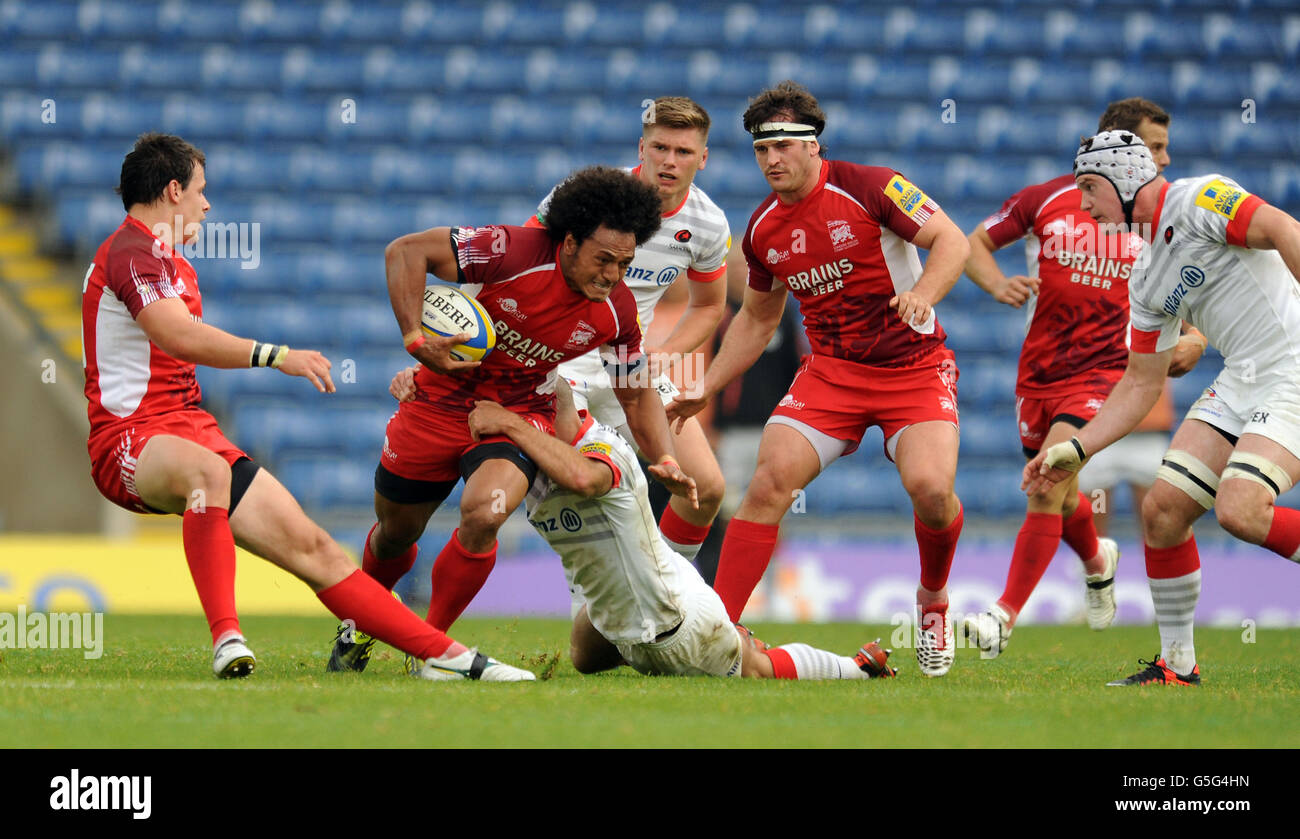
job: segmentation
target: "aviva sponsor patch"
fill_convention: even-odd
[[[599,454],[609,457],[612,453],[612,447],[608,444],[600,442],[589,442],[579,448],[579,452],[585,454]]]
[[[932,210],[926,207],[930,200],[926,194],[913,184],[900,175],[894,175],[885,188],[886,195],[899,207],[901,211],[918,224],[923,224],[932,214]]]
[[[1243,201],[1249,194],[1239,188],[1226,184],[1222,179],[1215,179],[1206,186],[1194,201],[1196,205],[1222,215],[1230,220],[1234,218]]]

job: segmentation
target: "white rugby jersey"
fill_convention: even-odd
[[[584,456],[606,463],[614,472],[614,486],[602,496],[588,499],[562,488],[540,471],[526,499],[529,520],[560,556],[570,588],[576,588],[586,602],[590,620],[603,637],[613,642],[650,643],[656,636],[679,625],[685,616],[683,572],[696,573],[686,560],[675,553],[662,539],[648,500],[646,482],[634,452],[616,431],[587,417],[573,443]]]
[[[1268,384],[1275,380],[1294,379],[1300,364],[1300,288],[1277,251],[1246,249],[1245,238],[1252,215],[1264,202],[1224,175],[1214,174],[1170,182],[1162,186],[1152,223],[1153,242],[1135,266],[1130,279],[1130,348],[1137,352],[1161,352],[1177,344],[1182,319],[1199,329],[1225,358],[1225,371],[1247,383]]]

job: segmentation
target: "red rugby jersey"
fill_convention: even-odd
[[[451,236],[459,267],[459,281],[487,310],[496,330],[496,346],[480,366],[462,375],[439,375],[423,367],[417,373],[421,401],[447,412],[469,414],[476,400],[493,400],[518,412],[554,413],[553,395],[555,368],[562,362],[606,345],[621,360],[624,370],[634,370],[642,364],[641,337],[635,300],[624,283],[618,283],[604,302],[593,302],[568,287],[559,268],[558,246],[544,229],[510,226],[491,226],[478,228],[452,228]]]
[[[1126,329],[1129,321],[1128,280],[1141,239],[1127,234],[1101,234],[1098,224],[1081,208],[1081,195],[1071,174],[1025,188],[1009,198],[997,212],[982,223],[997,248],[1026,236],[1027,275],[1040,278],[1039,294],[1028,302],[1026,337],[1020,355],[1017,394],[1036,398],[1074,390],[1109,389],[1127,367]]]
[[[937,204],[898,173],[888,168],[857,165],[840,161],[823,161],[818,182],[812,193],[794,204],[784,204],[773,192],[752,215],[742,245],[749,266],[749,287],[769,293],[778,279],[798,298],[812,352],[876,366],[896,366],[909,363],[943,345],[945,333],[935,320],[916,329],[904,323],[888,304],[890,299],[914,286],[923,269],[912,240],[923,224],[939,209]]]
[[[85,386],[92,437],[117,424],[199,406],[201,395],[193,364],[176,360],[152,343],[135,319],[144,307],[163,298],[181,298],[195,321],[202,320],[201,299],[194,267],[135,218],[129,217],[98,248],[84,282],[82,306]]]

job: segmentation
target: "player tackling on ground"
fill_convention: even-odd
[[[133,512],[181,515],[184,550],[214,642],[213,671],[220,677],[245,677],[253,671],[256,661],[240,631],[234,596],[236,543],[301,578],[334,615],[425,662],[417,674],[430,679],[530,680],[534,674],[499,663],[458,643],[416,617],[355,566],[322,529],[309,519],[284,487],[225,438],[212,416],[200,408],[201,395],[195,376],[196,365],[224,368],[268,367],[309,380],[320,392],[334,392],[329,361],[319,353],[237,337],[202,322],[201,298],[193,265],[174,249],[199,234],[208,209],[204,154],[177,136],[143,134],[123,162],[119,189],[128,217],[97,250],[83,289],[83,339],[90,433],[88,445],[95,484],[107,499]]]
[[[707,165],[710,117],[699,104],[685,97],[662,97],[653,101],[642,115],[643,131],[637,150],[642,163],[630,172],[658,192],[662,222],[658,231],[639,247],[623,281],[635,298],[643,336],[648,332],[658,303],[671,284],[685,274],[689,298],[686,310],[662,345],[644,348],[656,374],[653,383],[665,405],[679,392],[662,368],[668,360],[684,358],[712,337],[725,311],[727,258],[731,238],[726,216],[694,182],[695,175]],[[699,422],[691,418],[672,438],[682,469],[697,482],[698,509],[681,496],[673,495],[659,522],[660,529],[675,551],[693,560],[705,539],[726,492],[721,470]],[[635,445],[597,351],[560,364],[559,373],[570,383],[578,409],[589,411],[598,421],[615,428]],[[541,225],[549,199],[549,194],[529,225]]]
[[[1023,485],[1030,494],[1046,492],[1075,473],[1084,459],[1129,432],[1156,403],[1184,319],[1201,330],[1226,359],[1222,373],[1192,406],[1173,438],[1142,511],[1146,565],[1161,641],[1161,653],[1142,670],[1111,685],[1197,685],[1200,679],[1193,643],[1193,617],[1200,590],[1200,564],[1191,524],[1212,507],[1222,527],[1237,537],[1300,562],[1300,511],[1274,505],[1300,475],[1300,223],[1223,176],[1214,174],[1168,182],[1158,174],[1148,149],[1133,132],[1107,131],[1086,140],[1077,151],[1074,167],[1084,210],[1099,222],[1136,224],[1149,245],[1130,278],[1130,355],[1127,370],[1095,417],[1072,438],[1044,450],[1026,466]]]
[[[1026,336],[1020,356],[1016,394],[1016,420],[1025,456],[1031,459],[1040,449],[1066,440],[1092,418],[1127,366],[1128,282],[1134,258],[1144,244],[1134,234],[1104,231],[1081,207],[1082,196],[1071,173],[1018,191],[972,232],[966,274],[997,300],[1017,307],[1028,303]],[[1003,593],[987,612],[966,617],[962,632],[990,659],[1004,651],[1020,611],[1043,576],[1062,539],[1077,553],[1084,567],[1087,623],[1095,631],[1110,626],[1116,611],[1114,580],[1120,550],[1112,539],[1098,538],[1090,500],[1078,490],[1078,476],[1073,476],[1045,494],[1028,497],[1026,518],[1017,536]],[[1028,236],[1028,275],[1004,276],[991,253]],[[1194,330],[1180,340],[1170,374],[1182,375],[1194,366],[1206,344]],[[1138,117],[1135,133],[1154,142],[1167,140],[1167,114],[1162,123]],[[1107,130],[1114,114],[1134,113],[1136,109],[1116,107],[1133,101],[1160,115],[1165,112],[1144,100],[1127,100],[1107,108],[1098,130]],[[1169,162],[1167,154],[1156,160],[1159,171]]]
[[[970,249],[963,234],[919,188],[891,169],[824,160],[818,139],[826,120],[814,96],[794,82],[784,82],[753,99],[742,120],[752,137],[757,162],[774,193],[752,215],[742,243],[749,267],[749,288],[717,355],[695,392],[677,397],[667,410],[674,420],[690,416],[757,359],[778,327],[788,291],[798,299],[812,350],[763,431],[756,472],[724,539],[715,585],[732,619],[737,620],[773,555],[780,523],[797,493],[840,456],[854,452],[868,426],[882,426],[886,456],[894,461],[913,504],[921,568],[918,604],[917,656],[923,674],[943,676],[953,663],[953,631],[948,616],[947,578],[962,523],[962,507],[953,490],[958,451],[957,366],[932,309],[957,281]],[[931,251],[923,271],[915,248]]]
[[[408,350],[423,366],[417,376],[418,399],[402,403],[389,422],[375,480],[377,519],[363,550],[363,568],[389,590],[414,565],[418,541],[430,517],[463,476],[465,485],[460,504],[460,523],[433,564],[428,624],[446,631],[482,588],[495,563],[497,529],[523,500],[537,466],[506,436],[472,437],[465,421],[479,399],[497,401],[549,433],[553,425],[556,366],[598,348],[607,348],[607,369],[631,430],[657,479],[693,498],[696,484],[678,468],[664,409],[645,366],[634,298],[621,282],[638,246],[648,240],[660,224],[657,192],[624,171],[607,167],[589,167],[573,174],[553,192],[543,229],[510,226],[436,228],[398,238],[385,250],[389,295]],[[420,328],[423,292],[428,274],[461,283],[489,313],[496,330],[496,348],[481,363],[451,360],[448,349],[469,336],[425,339]],[[363,670],[371,647],[371,638],[348,639],[341,631],[328,668]]]
[[[809,679],[857,679],[896,675],[887,663],[888,652],[874,642],[864,645],[855,657],[841,656],[800,643],[770,648],[739,625],[733,625],[717,593],[705,583],[691,563],[672,548],[657,529],[637,455],[619,433],[577,410],[564,382],[558,386],[554,437],[494,402],[479,402],[467,420],[474,436],[508,435],[539,467],[526,501],[530,521],[560,556],[572,595],[575,615],[571,639],[571,659],[579,673],[596,673],[626,663],[646,675],[695,675]],[[396,375],[390,391],[402,402],[416,395],[412,368]]]

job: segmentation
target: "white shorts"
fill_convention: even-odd
[[[559,372],[566,380],[572,391],[577,410],[585,410],[598,421],[617,430],[637,452],[641,454],[627,424],[626,416],[598,356],[593,353],[560,365]],[[653,378],[652,385],[657,391],[663,405],[667,406],[681,391],[663,374]]]
[[[715,676],[719,677],[740,676],[742,660],[742,642],[739,634],[730,620],[719,596],[696,574],[682,574],[686,588],[684,598],[686,603],[685,616],[678,630],[664,640],[647,644],[616,641],[616,647],[631,667],[645,675]]]
[[[1300,455],[1300,370],[1290,377],[1279,379],[1273,376],[1267,385],[1243,382],[1225,369],[1192,405],[1185,418],[1200,420],[1236,437],[1255,434],[1276,442],[1296,457]]]
[[[1079,488],[1087,494],[1095,489],[1108,490],[1126,484],[1149,487],[1155,482],[1157,471],[1168,448],[1170,436],[1166,431],[1144,431],[1131,433],[1092,456],[1079,473]]]

